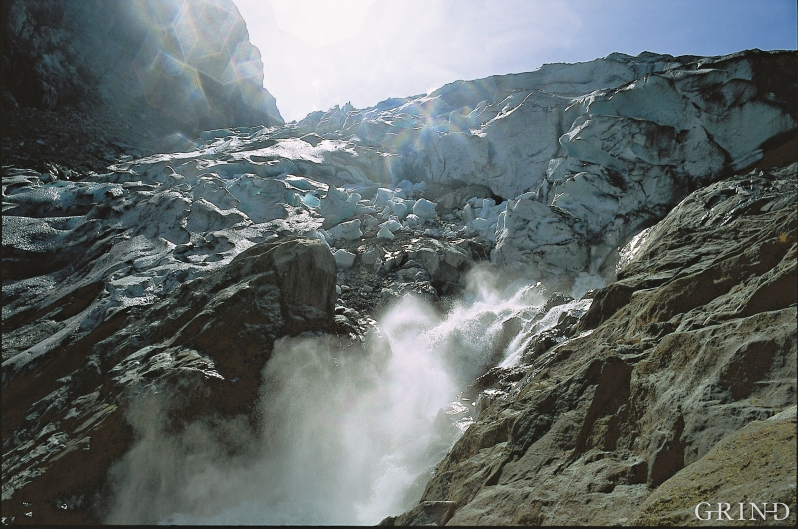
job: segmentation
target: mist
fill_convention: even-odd
[[[476,268],[468,276],[466,294],[443,313],[422,298],[406,295],[387,308],[362,343],[327,335],[288,337],[278,340],[262,373],[257,428],[242,417],[193,423],[178,435],[168,433],[163,418],[171,398],[165,389],[135,400],[127,415],[139,439],[110,473],[115,493],[107,523],[120,523],[305,525],[312,524],[376,524],[387,516],[400,514],[417,503],[435,467],[474,419],[474,403],[461,398],[462,391],[480,375],[511,353],[506,347],[515,337],[502,336],[504,321],[543,304],[548,294],[541,283],[502,279],[486,269]]]

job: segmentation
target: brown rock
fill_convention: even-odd
[[[796,502],[795,481],[796,471],[796,420],[793,405],[791,417],[779,420],[753,421],[720,441],[702,458],[679,472],[661,486],[646,499],[630,521],[632,525],[726,525],[740,522],[739,504],[744,503],[743,518],[746,523],[755,522],[763,523],[761,515],[751,509],[750,503],[756,503],[760,510],[773,509],[773,503],[780,502],[789,507],[791,516],[787,517],[783,506],[777,513],[779,518],[784,517],[781,523],[776,524],[772,513],[767,516],[767,525],[795,526],[796,517],[795,510]],[[716,509],[718,501],[730,504],[731,523],[725,516],[719,522],[717,513],[711,521],[706,520],[708,508]],[[696,507],[701,501],[712,504],[698,511],[704,520],[696,519]],[[770,506],[762,506],[765,501]]]
[[[531,359],[527,375],[506,396],[489,404],[439,465],[421,497],[421,502],[455,502],[450,525],[498,525],[517,524],[572,525],[689,523],[690,508],[718,490],[728,492],[728,499],[706,501],[779,501],[795,505],[795,422],[760,422],[795,404],[798,340],[796,333],[796,202],[798,187],[798,163],[781,170],[734,177],[694,192],[651,230],[638,253],[619,275],[620,281],[596,292],[593,306],[577,327],[578,335]],[[753,499],[751,491],[771,491],[775,499]],[[769,462],[756,469],[754,462],[766,458]],[[741,470],[715,469],[721,463]],[[703,206],[712,201],[711,215]]]

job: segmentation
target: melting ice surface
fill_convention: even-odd
[[[566,309],[590,305],[588,299],[553,308],[542,320],[538,311],[548,294],[540,283],[517,280],[501,291],[483,277],[472,277],[469,294],[442,316],[425,301],[407,295],[381,317],[364,350],[343,346],[330,337],[286,338],[278,341],[263,374],[261,408],[263,433],[247,441],[254,446],[245,456],[221,456],[218,446],[175,456],[186,458],[181,468],[190,468],[172,486],[171,498],[162,498],[161,524],[376,524],[386,516],[399,514],[416,504],[434,467],[473,421],[471,403],[457,401],[457,395],[475,378],[497,363],[509,366],[518,361],[531,332],[538,332],[554,325]],[[504,321],[520,314],[539,314],[517,337],[502,337]],[[130,458],[128,472],[138,472],[143,463]],[[175,463],[171,460],[156,472],[173,471]]]

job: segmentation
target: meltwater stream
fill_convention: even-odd
[[[500,291],[487,275],[471,274],[467,296],[442,316],[425,300],[406,295],[378,318],[377,330],[367,337],[366,347],[346,346],[330,335],[279,339],[262,374],[259,433],[255,433],[242,421],[232,420],[212,425],[194,424],[178,437],[167,435],[158,422],[159,402],[152,397],[130,415],[141,440],[111,472],[116,481],[116,495],[108,523],[229,524],[375,524],[387,516],[399,514],[417,504],[432,470],[473,420],[471,402],[458,402],[458,393],[488,368],[508,359],[520,342],[502,335],[505,320],[541,306],[548,296],[542,284],[516,281]],[[239,447],[232,456],[229,445]]]

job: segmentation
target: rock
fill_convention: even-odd
[[[113,0],[108,2],[43,2],[32,4],[22,1],[11,1],[3,13],[3,50],[9,60],[8,79],[17,79],[4,85],[19,104],[50,109],[75,104],[85,97],[99,97],[103,105],[118,105],[120,100],[138,106],[138,113],[149,107],[164,113],[174,122],[173,133],[185,128],[197,133],[204,129],[217,129],[236,125],[283,124],[273,97],[262,87],[263,75],[259,52],[250,42],[244,21],[233,3],[202,1],[181,12],[180,2],[169,0],[156,10],[147,5]],[[163,76],[168,69],[173,75]]]
[[[379,248],[375,247],[368,250],[361,255],[361,262],[366,266],[373,267],[375,270],[379,268],[382,263],[382,259],[384,255],[383,251]]]
[[[707,520],[707,508],[717,509],[715,497],[730,505],[729,515],[735,522],[740,520],[739,504],[743,504],[743,520],[774,521],[774,514],[786,525],[794,525],[796,516],[792,507],[795,503],[795,493],[788,480],[796,475],[796,456],[792,448],[796,442],[796,425],[793,405],[792,416],[777,420],[779,414],[765,421],[753,421],[719,441],[704,457],[681,470],[649,496],[629,519],[631,525],[645,525],[666,523],[677,524],[695,523],[697,506],[702,519]],[[788,517],[785,507],[776,507],[778,501],[790,509]],[[760,497],[767,498],[768,505],[763,506]],[[713,499],[706,498],[708,489],[712,491]],[[749,485],[753,483],[758,485],[755,493]],[[720,515],[713,513],[712,518],[716,521]],[[702,502],[710,502],[710,506],[698,505]],[[765,508],[771,512],[763,515]],[[751,503],[757,504],[752,510]]]
[[[465,250],[451,243],[431,239],[419,243],[413,243],[407,248],[409,254],[416,257],[403,262],[401,266],[408,267],[421,267],[428,275],[431,284],[439,294],[449,293],[463,285],[463,277],[465,273],[474,263],[472,256]],[[385,264],[392,262],[389,257]]]
[[[3,493],[3,513],[21,518],[33,503],[36,520],[93,520],[97,515],[91,500],[65,513],[52,499],[64,497],[65,491],[90,498],[102,491],[111,462],[120,456],[134,442],[124,416],[127,408],[144,387],[184,387],[189,400],[175,402],[176,409],[164,410],[175,426],[212,412],[229,415],[245,412],[245,403],[256,397],[260,370],[267,360],[274,340],[282,335],[329,328],[333,325],[335,294],[335,263],[326,246],[318,240],[290,238],[273,243],[260,243],[243,252],[225,266],[180,287],[145,310],[118,312],[79,340],[65,347],[57,358],[36,362],[19,355],[3,362],[4,396],[14,397],[13,404],[4,400],[4,438],[16,438],[17,444],[6,446]],[[85,291],[63,301],[73,311],[92,304],[93,292]],[[57,430],[59,443],[50,443],[44,432]],[[35,479],[39,476],[61,476],[58,480]],[[53,398],[64,404],[52,407]],[[35,444],[36,456],[29,457]],[[74,474],[78,462],[82,471]]]
[[[795,421],[760,422],[795,404],[796,354],[795,230],[798,163],[784,169],[736,176],[693,192],[651,230],[620,274],[621,281],[597,291],[592,306],[572,336],[531,361],[527,373],[504,397],[482,404],[479,417],[438,466],[422,497],[423,502],[455,502],[449,524],[587,524],[687,522],[696,503],[706,500],[706,486],[729,492],[729,502],[760,501],[749,496],[751,490],[772,490],[775,500],[790,504],[793,478]],[[771,472],[760,462],[759,451],[773,455]],[[783,295],[763,294],[774,284],[784,284]],[[744,479],[727,475],[748,468]],[[759,448],[750,449],[752,438]]]
[[[386,518],[377,525],[381,526],[438,525],[445,525],[451,517],[455,506],[454,502],[444,501],[439,502],[423,502],[412,510],[399,516]]]

